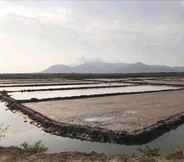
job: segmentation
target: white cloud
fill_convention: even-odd
[[[35,2],[33,1],[20,1],[14,2],[0,1],[0,16],[9,15],[16,15],[29,18],[35,18],[41,21],[46,22],[58,23],[63,24],[66,20],[67,22],[67,16],[70,15],[71,11],[71,10],[61,6],[49,5],[50,4],[46,1]]]
[[[111,61],[134,62],[141,61],[152,64],[163,64],[178,65],[184,63],[181,58],[184,49],[181,44],[184,40],[184,23],[182,14],[184,10],[173,5],[158,6],[158,4],[153,4],[150,6],[142,4],[140,5],[122,4],[117,3],[102,5],[96,2],[92,5],[82,1],[83,5],[80,2],[76,4],[70,3],[62,3],[62,1],[33,1],[0,1],[0,43],[1,52],[0,69],[6,69],[6,71],[15,69],[20,72],[22,68],[26,71],[36,71],[48,65],[61,63],[68,64],[75,63],[76,59],[81,57],[88,58],[99,58],[106,61]],[[23,66],[21,62],[17,58],[21,58],[25,60]],[[11,62],[11,64],[6,65],[2,62]],[[36,64],[34,66],[30,64],[30,60]]]
[[[181,4],[184,8],[184,0],[181,0]]]

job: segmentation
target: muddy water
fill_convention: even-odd
[[[119,154],[120,153],[130,153],[137,152],[137,149],[145,147],[145,145],[129,146],[126,145],[110,144],[91,142],[82,141],[74,139],[66,138],[53,135],[46,133],[39,128],[29,123],[31,121],[27,117],[20,113],[13,113],[9,111],[4,103],[0,102],[0,124],[3,124],[4,127],[9,126],[5,137],[0,139],[0,146],[10,146],[14,145],[15,146],[19,145],[24,142],[27,142],[31,144],[37,142],[35,141],[41,140],[49,148],[48,152],[58,152],[75,151],[88,152],[95,151],[101,153]],[[161,153],[165,154],[171,152],[180,146],[181,149],[184,145],[184,141],[183,139],[184,133],[184,125],[176,129],[167,133],[146,145],[153,147],[158,147],[161,149]]]
[[[179,89],[178,87],[164,86],[163,86],[144,85],[140,86],[136,86],[120,87],[107,88],[89,89],[84,89],[66,90],[47,91],[43,91],[35,92],[37,91],[31,92],[14,92],[9,94],[16,99],[29,99],[33,98],[42,99],[46,98],[63,97],[68,97],[75,96],[88,95],[107,94],[125,93],[134,92],[153,91],[164,90],[175,89]]]
[[[0,91],[6,90],[7,91],[16,91],[31,90],[39,90],[37,89],[41,90],[40,89],[42,90],[47,89],[51,89],[66,88],[76,88],[91,87],[96,87],[111,86],[127,86],[132,84],[126,83],[101,83],[99,84],[89,84],[73,85],[57,85],[53,86],[55,85],[45,86],[46,85],[42,86],[29,86],[17,87],[19,86],[15,87],[0,87]]]

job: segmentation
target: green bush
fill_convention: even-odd
[[[35,143],[36,144],[31,145],[25,142],[21,144],[19,148],[23,151],[25,152],[34,153],[32,154],[37,153],[42,153],[47,151],[48,149],[44,144],[43,145],[41,140]]]
[[[160,152],[159,154],[160,150],[161,149],[156,148],[152,148],[148,146],[146,146],[146,147],[142,149],[140,148],[137,150],[143,155],[141,156],[148,157],[156,157],[160,156]]]

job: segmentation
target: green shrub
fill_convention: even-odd
[[[160,150],[161,149],[156,148],[152,148],[148,146],[146,146],[146,147],[142,149],[140,148],[137,150],[143,155],[141,156],[148,157],[156,157],[160,156],[160,152],[159,154]]]
[[[25,152],[34,153],[32,154],[37,153],[42,153],[47,151],[48,149],[44,144],[43,146],[42,141],[39,141],[35,143],[36,144],[31,145],[25,142],[21,144],[19,148],[23,151]]]

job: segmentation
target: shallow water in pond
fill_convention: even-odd
[[[51,89],[64,88],[76,88],[91,87],[95,87],[110,86],[127,86],[132,84],[124,83],[102,83],[100,84],[86,84],[70,85],[58,85],[42,86],[31,86],[15,87],[0,87],[0,91],[6,90],[7,91],[16,91],[31,90]]]
[[[95,151],[101,153],[119,154],[120,153],[130,153],[137,152],[137,148],[143,148],[146,146],[144,145],[130,146],[124,145],[112,144],[92,142],[83,141],[52,135],[44,132],[41,128],[37,128],[37,127],[29,123],[31,121],[25,116],[21,113],[13,113],[9,111],[4,103],[0,102],[0,124],[3,124],[3,127],[9,126],[5,137],[0,139],[0,146],[15,146],[19,145],[24,142],[31,144],[35,143],[39,140],[42,140],[43,144],[48,147],[48,152],[60,152],[73,151],[88,152]],[[148,146],[153,147],[158,147],[161,149],[161,153],[165,154],[174,151],[177,147],[183,148],[184,144],[183,135],[184,137],[184,125],[174,130],[167,133],[153,141],[147,144]],[[26,119],[28,122],[25,122]]]
[[[13,80],[10,82],[4,82],[4,83],[0,81],[0,85],[1,89],[3,87],[23,87],[21,86],[28,87],[43,86],[49,86],[58,85],[62,86],[60,85],[79,85],[90,84],[94,84],[99,83],[95,81],[91,81],[75,80],[55,81],[39,81],[35,80],[31,81]]]
[[[84,95],[89,95],[108,94],[125,93],[134,92],[153,91],[164,90],[175,89],[179,89],[178,87],[164,86],[143,85],[139,86],[135,86],[121,87],[105,88],[89,89],[84,89],[66,90],[47,91],[43,91],[35,92],[37,91],[31,92],[14,92],[9,94],[16,99],[29,99],[33,98],[42,99],[46,98],[63,97],[79,96]]]

